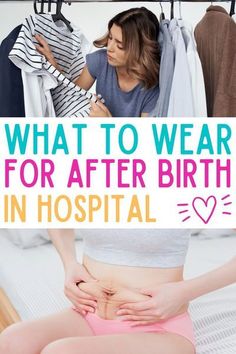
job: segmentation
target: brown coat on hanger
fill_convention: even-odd
[[[236,24],[223,7],[219,6],[210,6],[202,20],[197,25],[195,29],[195,37],[197,42],[197,46],[203,69],[205,84],[207,100],[208,116],[221,117],[236,117]]]

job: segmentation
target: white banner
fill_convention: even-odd
[[[1,119],[0,132],[1,149],[0,154],[0,226],[10,228],[45,228],[50,227],[95,228],[112,227],[119,228],[232,228],[236,227],[235,215],[236,197],[236,118],[209,119],[193,118],[164,119],[144,118],[96,118],[82,119],[28,118],[26,119]]]

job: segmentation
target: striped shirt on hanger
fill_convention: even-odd
[[[52,98],[56,115],[62,117],[80,117],[88,116],[90,107],[90,99],[95,99],[92,94],[76,86],[73,82],[80,74],[85,64],[84,58],[88,48],[88,42],[79,29],[74,28],[72,34],[60,20],[55,24],[50,14],[29,16],[22,25],[22,29],[10,54],[9,57],[17,66],[30,75],[46,77],[48,91],[51,91]],[[63,69],[63,74],[57,70],[46,60],[44,56],[37,52],[35,47],[38,43],[34,37],[37,34],[43,36],[49,45],[52,52],[58,64]],[[40,86],[46,87],[44,84]]]

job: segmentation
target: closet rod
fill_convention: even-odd
[[[63,3],[67,3],[70,4],[75,3],[79,3],[104,2],[130,2],[126,0],[62,0]],[[225,2],[229,3],[231,1],[229,0],[188,0],[181,0],[182,3],[183,2],[192,2],[190,3],[199,2],[207,2],[212,3],[221,2]],[[135,2],[157,2],[155,3],[162,2],[172,2],[169,0],[135,0]],[[55,0],[51,0],[52,3],[56,3],[59,1]],[[50,1],[46,0],[43,0],[44,3],[48,3]],[[37,3],[41,3],[43,1],[41,0],[37,0]],[[179,2],[180,0],[174,0],[175,2]],[[16,0],[17,1],[25,1],[23,0]],[[14,1],[14,0],[10,0],[10,1]]]
[[[67,4],[78,3],[88,3],[97,2],[95,3],[102,2],[133,2],[131,1],[140,2],[157,2],[155,3],[162,2],[172,2],[169,0],[62,0],[62,2]],[[228,3],[232,1],[230,0],[172,0],[175,2],[192,2],[190,3],[198,2],[215,3],[226,2]],[[29,2],[29,0],[0,0],[0,2]],[[48,4],[49,0],[36,0],[38,4],[43,2]],[[51,0],[51,3],[56,3],[59,1],[55,0]]]

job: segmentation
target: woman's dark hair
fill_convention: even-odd
[[[94,41],[94,45],[99,48],[107,47],[109,32],[114,23],[122,29],[122,46],[127,54],[127,67],[128,73],[141,82],[145,88],[152,88],[158,83],[160,58],[158,41],[159,27],[159,23],[157,18],[151,11],[144,7],[134,8],[121,12],[111,19],[108,24],[108,32],[101,38]]]

